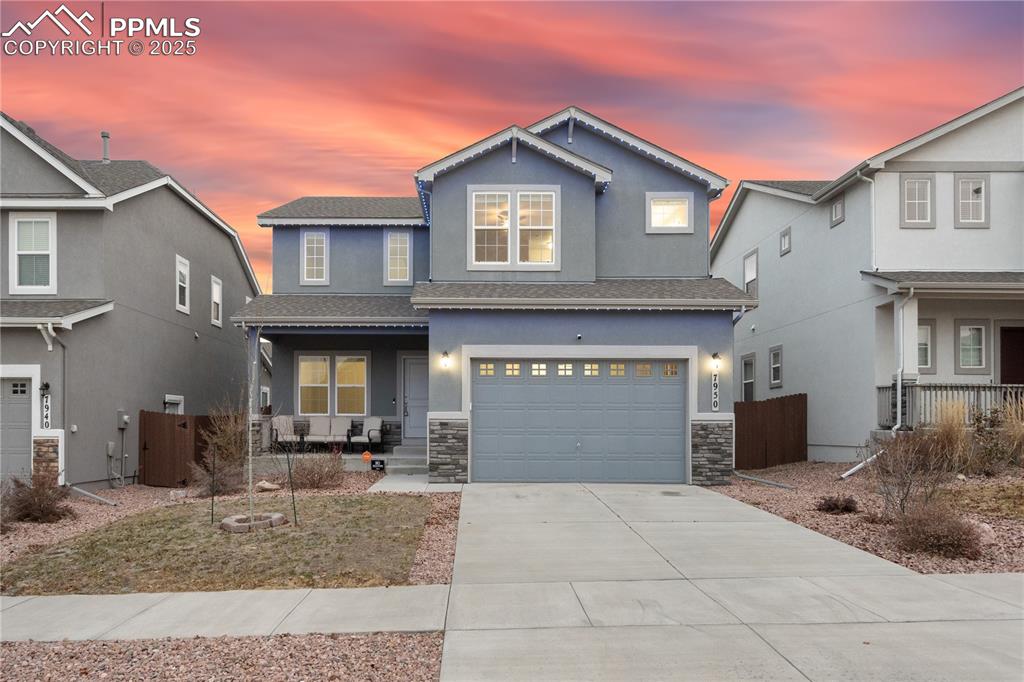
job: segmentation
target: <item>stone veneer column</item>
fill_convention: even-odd
[[[59,478],[59,438],[34,438],[32,442],[32,452],[33,456],[32,467],[33,480],[40,480],[53,485],[57,485]]]
[[[428,459],[429,481],[433,483],[468,483],[469,433],[469,419],[438,419],[430,418],[428,422]]]
[[[691,426],[691,457],[692,483],[696,485],[727,485],[733,468],[733,421],[692,421]]]

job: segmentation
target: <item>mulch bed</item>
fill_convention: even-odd
[[[873,491],[869,473],[862,471],[844,481],[837,480],[839,475],[853,465],[843,463],[798,463],[745,473],[769,480],[794,486],[796,490],[784,490],[733,477],[731,485],[711,489],[763,509],[806,527],[921,573],[1024,572],[1024,518],[994,513],[991,508],[973,508],[958,501],[959,491],[996,486],[1016,491],[1024,486],[1024,470],[1018,468],[1000,476],[988,478],[972,478],[950,484],[948,498],[965,518],[987,524],[993,529],[995,541],[985,546],[981,558],[974,560],[904,552],[897,546],[889,525],[869,522],[871,513],[882,514],[882,499]],[[861,511],[853,514],[835,515],[817,511],[814,506],[820,498],[829,495],[853,496]]]
[[[89,679],[122,680],[240,680],[244,679],[373,681],[384,680],[423,682],[439,679],[443,633],[375,633],[363,635],[284,635],[269,637],[236,637],[118,641],[61,642],[51,643],[21,642],[0,644],[0,678],[7,681]]]

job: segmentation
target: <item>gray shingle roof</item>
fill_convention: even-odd
[[[231,317],[232,321],[240,323],[277,325],[330,326],[421,325],[427,325],[427,313],[413,308],[408,295],[291,294],[270,294],[258,296]]]
[[[0,304],[0,319],[58,319],[110,303],[109,299],[1,299]]]
[[[762,185],[786,191],[800,194],[810,196],[830,183],[832,181],[826,180],[746,180],[746,182],[754,184]]]
[[[863,271],[864,274],[888,280],[896,283],[919,284],[984,285],[989,284],[1024,285],[1024,271],[985,271],[981,272],[961,271]]]
[[[264,219],[283,218],[344,219],[424,219],[419,197],[317,196],[307,196],[292,201],[260,214],[257,218]]]
[[[523,283],[499,282],[417,283],[412,294],[412,304],[419,308],[567,308],[633,309],[735,309],[756,304],[756,300],[724,279],[712,278],[681,279],[599,279],[592,283]]]

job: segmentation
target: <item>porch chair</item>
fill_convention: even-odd
[[[346,445],[350,453],[352,450],[351,446],[352,428],[352,421],[351,417],[331,417],[330,438],[330,443],[342,443],[342,452],[344,452]]]
[[[272,440],[275,445],[283,443],[296,443],[300,439],[294,434],[293,419],[293,415],[280,415],[272,417],[271,424]]]
[[[382,438],[382,433],[383,419],[380,417],[365,417],[363,424],[362,434],[350,436],[350,445],[363,445],[367,450],[372,452],[372,444],[380,445]]]
[[[309,433],[305,439],[307,443],[325,443],[330,442],[331,434],[331,418],[324,416],[311,416],[309,419]]]

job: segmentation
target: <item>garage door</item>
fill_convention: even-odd
[[[522,359],[477,360],[472,363],[472,408],[471,475],[473,481],[685,482],[685,366],[682,362],[659,360],[577,360],[555,359]]]
[[[1,395],[0,400],[0,468],[4,478],[13,475],[28,479],[31,475],[31,408],[30,383],[28,379],[5,379],[0,382]]]

